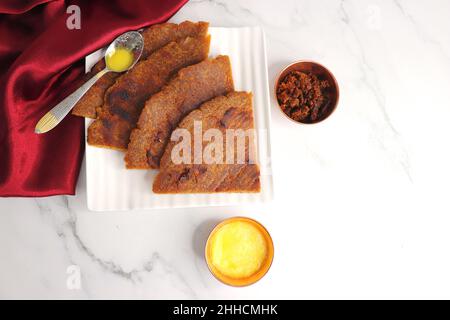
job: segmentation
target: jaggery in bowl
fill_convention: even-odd
[[[290,120],[296,123],[307,124],[313,124],[321,122],[329,117],[335,110],[338,104],[339,98],[339,89],[337,81],[331,72],[324,66],[316,62],[303,60],[295,62],[289,65],[282,70],[276,79],[274,91],[276,100],[281,112]]]

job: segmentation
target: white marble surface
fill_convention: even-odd
[[[272,146],[275,187],[275,202],[264,206],[97,213],[87,211],[84,169],[81,173],[76,196],[34,199],[0,198],[0,298],[312,298],[450,298],[450,206],[447,199],[450,179],[449,120],[450,114],[450,1],[381,0],[363,1],[302,0],[262,1],[191,0],[172,20],[206,20],[217,26],[261,25],[266,32],[270,83],[282,66],[297,59],[312,59],[323,63],[335,73],[341,88],[341,99],[338,109],[330,119],[317,126],[299,126],[286,120],[272,101]],[[261,282],[246,288],[230,288],[219,283],[208,272],[202,257],[204,239],[216,221],[235,215],[247,215],[262,221],[273,235],[275,246],[275,261],[269,273]],[[81,289],[68,289],[66,284],[71,265],[79,266],[81,273]]]

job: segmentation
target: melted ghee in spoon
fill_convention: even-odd
[[[132,52],[128,50],[125,48],[117,48],[105,56],[105,60],[106,58],[106,64],[108,68],[112,71],[119,72],[123,72],[127,70],[132,64],[134,59]]]

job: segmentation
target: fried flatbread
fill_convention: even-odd
[[[144,40],[144,46],[142,56],[145,59],[151,54],[158,49],[173,41],[181,40],[187,37],[203,37],[207,36],[209,23],[205,22],[201,22],[195,23],[190,21],[186,21],[179,24],[171,23],[166,23],[154,25],[144,30],[142,33]]]
[[[250,93],[242,92],[232,92],[225,96],[217,97],[205,103],[193,111],[182,120],[174,134],[179,128],[190,133],[189,137],[191,144],[191,162],[187,163],[179,162],[176,158],[181,152],[178,148],[178,144],[185,141],[169,141],[160,163],[160,171],[156,177],[153,186],[153,192],[158,193],[205,193],[228,192],[260,192],[260,170],[255,160],[254,139],[250,138],[245,144],[245,154],[244,161],[239,162],[237,154],[239,142],[235,141],[231,148],[226,142],[227,129],[242,129],[244,132],[249,129],[254,129],[252,98]],[[226,153],[233,149],[234,154],[231,154],[232,163],[226,162],[206,162],[205,156],[209,143],[217,138],[209,140],[203,137],[202,142],[202,149],[203,159],[199,162],[194,160],[195,156],[194,127],[201,121],[203,134],[210,129],[219,130],[223,137],[222,142],[223,158],[226,159]],[[177,145],[177,151],[173,150]]]
[[[132,131],[125,159],[127,168],[137,169],[158,168],[160,160],[173,128],[177,126],[181,119],[202,103],[220,95],[224,95],[234,90],[230,60],[228,56],[220,56],[216,58],[207,60],[180,70],[176,76],[159,92],[154,95],[147,101],[141,114],[136,128]]]
[[[112,72],[108,72],[95,83],[83,96],[76,104],[73,110],[72,109],[72,114],[79,116],[84,117],[95,119],[97,116],[97,109],[101,107],[103,103],[104,95],[106,91],[110,86],[114,84],[115,80],[120,76],[120,73]],[[85,82],[92,78],[96,74],[105,68],[105,63],[104,58],[97,63],[85,77]]]
[[[131,132],[135,127],[145,102],[150,96],[158,91],[168,82],[169,78],[182,68],[199,62],[207,58],[209,50],[210,36],[205,37],[193,38],[190,37],[171,43],[156,51],[145,60],[139,63],[127,73],[122,76],[106,91],[104,103],[95,121],[88,127],[88,143],[92,145],[120,150],[126,150]]]
[[[148,56],[157,50],[171,42],[179,40],[188,37],[199,37],[206,36],[208,29],[208,22],[199,22],[197,23],[186,21],[179,24],[169,23],[157,24],[143,30],[142,35],[144,39],[144,46],[141,58],[141,61],[147,59]],[[102,107],[106,90],[112,85],[121,74],[113,72],[109,72],[97,81],[76,104],[72,112],[74,115],[91,118],[96,118],[98,109]],[[100,71],[105,68],[104,58],[94,65],[90,72],[86,76],[86,81]]]

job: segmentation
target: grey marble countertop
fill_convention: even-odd
[[[88,211],[86,205],[86,180],[83,166],[77,188],[77,195],[42,198],[0,198],[0,298],[225,298],[450,298],[450,206],[448,200],[450,173],[449,126],[447,122],[450,115],[450,2],[443,0],[308,1],[304,0],[262,1],[191,0],[172,20],[205,20],[216,26],[261,26],[265,32],[268,58],[270,89],[278,71],[287,64],[298,59],[311,59],[321,62],[333,71],[340,85],[341,97],[338,108],[331,118],[316,126],[300,126],[286,120],[272,100],[272,145],[275,200],[266,205],[99,213]],[[230,288],[216,281],[209,273],[203,259],[204,242],[213,225],[220,220],[235,215],[246,215],[261,221],[271,232],[275,245],[275,260],[267,276],[255,285],[244,288]]]

